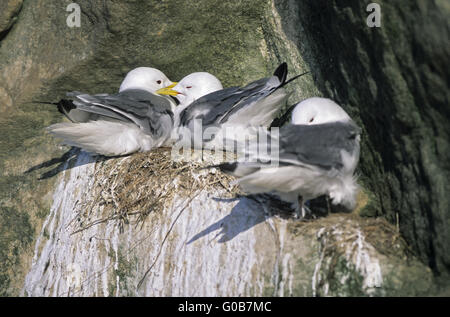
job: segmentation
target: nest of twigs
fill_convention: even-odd
[[[85,206],[80,217],[86,221],[79,221],[78,227],[73,233],[79,232],[97,224],[113,220],[117,221],[122,232],[124,225],[132,224],[142,226],[149,214],[161,211],[171,203],[176,195],[190,197],[204,190],[219,189],[223,191],[225,198],[234,197],[239,191],[238,187],[232,183],[234,178],[215,169],[206,168],[212,162],[197,160],[189,161],[173,160],[171,156],[171,150],[166,148],[159,148],[150,152],[144,153],[138,153],[131,156],[98,162],[95,171],[94,183],[92,189],[96,198]],[[97,206],[101,206],[108,211],[103,213],[103,217],[92,221],[90,219],[95,218],[93,211]]]

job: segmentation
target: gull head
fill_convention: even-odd
[[[157,91],[158,94],[175,96],[181,104],[189,104],[198,99],[210,93],[223,89],[221,82],[216,77],[209,73],[205,72],[196,72],[186,76],[176,85],[173,88],[169,87],[164,88]]]
[[[321,124],[341,121],[346,122],[352,120],[349,116],[340,106],[330,99],[317,97],[313,97],[305,100],[297,104],[292,113],[291,123],[299,125],[300,124],[310,125],[315,124]]]
[[[129,89],[136,89],[145,90],[149,92],[154,93],[158,90],[164,87],[172,87],[177,84],[169,80],[166,75],[157,69],[148,67],[139,67],[132,70],[128,73],[123,81],[120,86],[119,92]]]

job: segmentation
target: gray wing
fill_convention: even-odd
[[[173,122],[173,115],[170,102],[165,98],[152,94],[146,91],[133,89],[124,91],[120,93],[111,95],[106,94],[90,95],[76,92],[68,93],[68,97],[75,97],[73,102],[77,109],[125,122],[133,123],[137,125],[147,133],[156,134],[160,134],[160,118],[163,116],[169,116]]]
[[[349,153],[354,153],[359,147],[359,141],[358,136],[362,130],[353,122],[336,122],[316,125],[293,125],[291,124],[280,129],[279,140],[279,147],[280,151],[279,156],[280,164],[294,164],[298,165],[307,164],[321,167],[328,170],[332,168],[339,169],[343,167],[341,152],[343,150]]]
[[[201,119],[204,126],[220,124],[226,122],[229,117],[241,109],[256,104],[256,102],[269,95],[278,88],[282,84],[276,75],[268,78],[264,78],[253,82],[242,88],[237,87],[233,87],[214,92],[200,98],[184,109],[180,115],[180,125],[188,126],[189,122],[194,119]]]
[[[279,166],[296,165],[301,166],[310,165],[317,166],[327,170],[334,168],[339,169],[343,167],[341,149],[354,154],[359,148],[359,141],[357,137],[361,133],[361,129],[353,122],[345,123],[341,122],[316,125],[288,125],[280,129],[279,136],[275,137],[270,134],[267,142],[264,146],[268,146],[266,153],[271,153],[271,144],[276,144],[278,140],[279,158]],[[232,162],[211,166],[220,168],[224,172],[233,175],[237,177],[241,177],[255,172],[266,166],[272,166],[270,159],[268,161],[266,156],[260,157],[252,152],[253,161]]]

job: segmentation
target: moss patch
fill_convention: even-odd
[[[33,240],[34,230],[30,222],[28,214],[7,207],[5,208],[0,208],[0,230],[1,234],[0,239],[0,296],[6,296],[11,295],[10,284],[11,286],[11,276],[15,274],[20,268],[18,267],[23,251],[24,253]]]

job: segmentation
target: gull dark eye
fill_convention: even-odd
[[[155,81],[158,83],[156,84],[161,84],[163,82],[160,80]]]
[[[193,87],[192,86],[188,86],[185,88],[189,89]]]
[[[309,123],[313,122],[314,118],[314,117],[310,119],[309,122]]]

